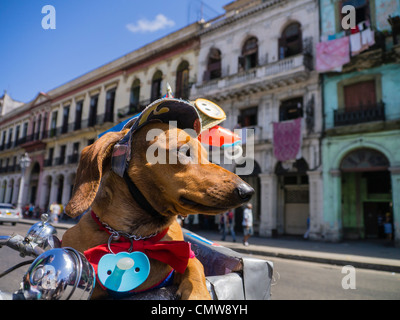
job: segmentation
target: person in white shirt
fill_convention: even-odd
[[[244,245],[247,246],[249,245],[248,240],[253,233],[253,222],[252,205],[253,204],[249,203],[246,205],[246,209],[244,209],[243,216],[243,221],[242,223],[244,235],[243,242]]]
[[[61,211],[60,205],[55,202],[53,202],[50,207],[51,217],[51,221],[54,223],[58,223],[60,211]]]

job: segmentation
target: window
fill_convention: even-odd
[[[50,131],[50,137],[54,137],[56,135],[57,119],[58,115],[58,111],[54,111],[52,114],[51,124]]]
[[[113,122],[114,116],[114,109],[115,99],[116,89],[114,88],[115,89],[108,90],[106,94],[106,111],[105,115],[104,122]]]
[[[162,88],[162,73],[161,71],[157,71],[153,76],[152,80],[151,91],[151,102],[161,98],[162,94],[161,92]]]
[[[16,126],[15,141],[17,145],[20,143],[20,125],[18,125]]]
[[[80,144],[79,142],[75,142],[73,145],[73,150],[71,158],[69,162],[70,163],[76,163],[78,162],[79,154],[79,148]]]
[[[220,78],[222,76],[221,67],[221,53],[219,49],[213,48],[210,51],[208,58],[207,65],[207,70],[204,72],[203,81],[206,81]]]
[[[89,127],[94,126],[96,125],[97,121],[97,109],[98,99],[98,95],[96,95],[91,97],[90,101],[89,120],[89,124],[88,122]]]
[[[7,148],[11,148],[12,144],[12,138],[13,132],[13,128],[10,128],[9,131],[8,141]]]
[[[6,146],[6,131],[3,131],[2,136],[2,142],[1,149],[3,150]]]
[[[258,108],[256,107],[249,107],[251,108],[244,109],[240,111],[240,115],[238,118],[238,122],[242,128],[243,127],[257,126],[258,123],[257,118]]]
[[[129,114],[133,114],[139,112],[140,110],[139,104],[140,96],[140,81],[139,79],[135,79],[132,84],[130,97],[130,101]]]
[[[242,49],[242,55],[239,59],[239,71],[248,70],[257,66],[258,62],[258,42],[257,38],[253,37],[250,37],[245,43]]]
[[[43,124],[41,132],[41,137],[42,139],[47,138],[47,137],[46,133],[47,134],[46,130],[48,122],[48,113],[46,112],[45,111],[44,116]]]
[[[83,107],[83,100],[76,103],[75,119],[74,130],[77,130],[81,129],[82,110]]]
[[[44,165],[48,166],[51,166],[53,162],[54,152],[54,148],[49,148],[49,153],[47,161],[46,159],[46,164]]]
[[[28,130],[28,122],[25,122],[23,126],[22,138],[26,138]]]
[[[62,129],[62,133],[67,133],[68,131],[68,124],[69,116],[70,106],[68,105],[63,108],[63,118]]]
[[[178,98],[186,99],[186,101],[189,97],[189,65],[187,61],[182,61],[184,62],[181,62],[177,69],[176,81],[176,85],[175,96]]]
[[[60,154],[58,164],[61,165],[65,163],[66,147],[66,145],[62,145],[60,149]]]
[[[39,135],[40,137],[40,131],[42,123],[42,115],[39,115],[37,121],[36,132],[34,132],[34,140],[38,140],[40,139]]]
[[[375,80],[371,80],[365,81],[349,85],[343,87],[345,110],[348,111],[364,109],[368,109],[376,106],[377,101],[376,92]]]
[[[297,22],[291,24],[285,28],[279,41],[279,50],[278,54],[280,60],[291,56],[296,55],[302,52],[302,42],[301,25]]]
[[[291,120],[296,119],[303,116],[303,99],[301,96],[300,98],[296,98],[284,101],[281,102],[281,104],[279,112],[279,120],[282,121]]]

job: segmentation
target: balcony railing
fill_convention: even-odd
[[[67,164],[77,164],[79,161],[79,154],[73,154],[66,157],[64,156],[63,158],[62,156],[54,158],[49,158],[44,160],[44,166],[47,167],[62,165]]]
[[[288,75],[289,76],[295,72],[309,70],[309,58],[307,54],[302,53],[297,55],[274,62],[258,66],[252,69],[227,76],[217,79],[207,81],[191,89],[194,90],[191,94],[198,95],[209,94],[210,91],[228,89],[238,84],[254,83],[260,81],[268,80],[278,76]]]
[[[120,108],[118,111],[118,117],[121,118],[128,116],[133,115],[142,111],[143,111],[151,102],[150,98],[149,100],[145,100],[141,101],[136,104],[131,104],[123,108]]]
[[[375,105],[369,106],[360,106],[356,108],[339,110],[334,110],[334,122],[335,126],[340,126],[349,125],[368,122],[374,121],[385,120],[385,114],[384,103],[380,102]]]

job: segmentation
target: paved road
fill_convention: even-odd
[[[343,289],[342,284],[343,278],[350,275],[349,270],[342,274],[342,267],[338,266],[318,263],[275,258],[258,256],[253,256],[262,259],[268,259],[274,263],[274,280],[271,292],[273,300],[372,300],[400,300],[400,274],[396,273],[362,269],[354,269],[355,273],[355,289]],[[351,279],[346,278],[345,284],[350,284]]]

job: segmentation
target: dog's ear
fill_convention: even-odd
[[[75,217],[86,211],[92,204],[96,196],[103,173],[103,169],[111,163],[111,157],[114,145],[125,136],[128,130],[124,130],[119,132],[110,132],[104,135],[92,144],[84,148],[81,154],[81,158],[78,167],[72,196],[69,202],[65,208],[65,212],[71,217]]]

